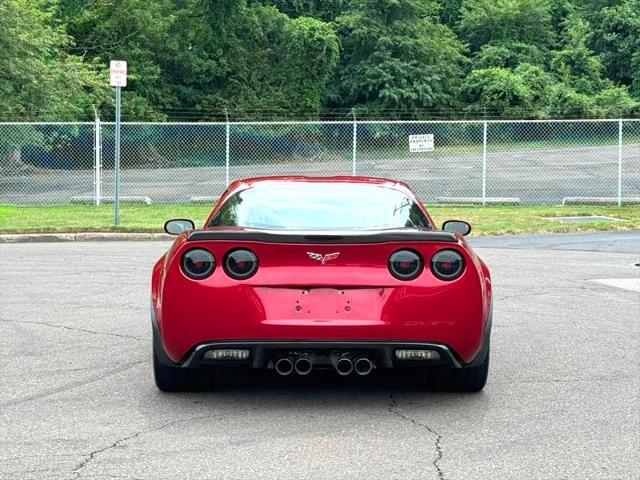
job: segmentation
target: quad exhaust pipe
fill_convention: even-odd
[[[331,363],[337,373],[342,376],[347,376],[354,373],[360,376],[367,376],[372,372],[375,366],[373,361],[364,355],[353,359],[348,355],[331,355]],[[313,361],[307,356],[302,355],[294,357],[288,356],[279,357],[275,362],[274,367],[277,373],[282,376],[287,376],[295,373],[301,376],[305,376],[311,373],[313,369]]]

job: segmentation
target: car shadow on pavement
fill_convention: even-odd
[[[450,404],[475,404],[487,400],[487,396],[482,392],[473,394],[453,392],[439,392],[432,389],[424,375],[416,371],[377,371],[364,377],[354,375],[340,376],[332,371],[314,371],[306,376],[293,375],[282,377],[271,371],[261,371],[238,369],[229,369],[216,375],[215,382],[209,390],[203,392],[166,394],[164,398],[172,403],[193,403],[214,405],[219,404],[232,404],[237,407],[259,405],[263,408],[276,408],[294,403],[298,407],[314,408],[319,407],[338,407],[352,405],[358,408],[379,407],[382,397],[390,408],[399,400],[411,403],[417,402]]]

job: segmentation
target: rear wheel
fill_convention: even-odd
[[[153,366],[155,382],[159,389],[166,392],[176,392],[203,391],[210,390],[213,386],[213,376],[214,372],[209,369],[193,368],[195,369],[168,366],[160,362],[154,348],[153,357]]]
[[[488,350],[486,356],[482,363],[476,366],[460,368],[439,368],[429,371],[427,375],[428,388],[438,391],[479,392],[485,387],[488,375],[490,356]]]

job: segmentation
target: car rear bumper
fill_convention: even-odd
[[[392,368],[398,366],[420,366],[439,365],[454,368],[460,368],[478,365],[483,361],[489,349],[492,320],[492,309],[490,305],[480,340],[480,347],[475,356],[467,362],[451,345],[437,341],[358,339],[343,339],[337,340],[329,339],[307,340],[264,339],[203,341],[194,344],[178,362],[172,360],[164,349],[162,340],[152,307],[150,310],[156,356],[164,365],[192,368],[223,366],[248,366],[254,368],[268,368],[271,361],[281,355],[298,354],[312,355],[321,360],[333,354],[367,355],[377,360],[377,364],[383,368]],[[206,352],[214,349],[240,349],[250,351],[246,360],[211,360],[204,358]],[[406,361],[398,359],[395,352],[401,349],[432,350],[438,352],[440,358],[436,360]]]
[[[253,340],[245,341],[219,341],[203,342],[195,345],[179,363],[173,362],[164,351],[156,322],[152,320],[155,353],[159,361],[165,365],[184,368],[203,368],[221,366],[242,366],[254,368],[269,368],[273,366],[273,360],[285,355],[308,355],[314,358],[316,366],[330,366],[330,356],[337,354],[347,354],[357,357],[363,355],[373,359],[380,368],[442,366],[452,368],[461,368],[474,366],[484,361],[490,346],[491,314],[483,336],[481,349],[471,362],[466,363],[448,345],[430,342],[374,341],[260,341]],[[237,349],[250,351],[247,359],[241,360],[210,360],[204,357],[206,352],[218,349]],[[438,352],[440,359],[430,360],[399,360],[395,351],[404,349],[431,350]]]
[[[380,342],[371,341],[349,342],[338,341],[332,342],[293,342],[285,341],[281,342],[267,341],[224,341],[198,344],[180,365],[187,368],[242,365],[254,368],[268,368],[273,360],[286,355],[296,356],[303,355],[313,357],[315,366],[331,366],[330,358],[332,354],[348,354],[354,357],[366,356],[375,360],[376,365],[383,368],[391,368],[399,366],[416,366],[441,365],[459,369],[463,364],[446,345],[427,343]],[[395,355],[395,350],[406,349],[430,350],[438,352],[440,358],[436,360],[413,361],[399,360]],[[203,357],[207,351],[220,349],[240,349],[249,351],[249,357],[245,360],[208,360]]]

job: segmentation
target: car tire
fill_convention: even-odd
[[[156,386],[162,391],[167,392],[181,392],[204,391],[210,390],[213,386],[213,372],[209,369],[193,368],[183,368],[165,365],[161,363],[154,349],[153,356],[153,367]]]
[[[429,390],[444,392],[479,392],[485,387],[488,376],[490,354],[488,350],[485,358],[479,365],[470,367],[456,368],[435,368],[427,372],[427,386]]]
[[[472,367],[468,367],[458,370],[454,384],[454,389],[458,391],[467,392],[479,392],[485,387],[488,376],[490,356],[489,351],[487,351],[486,357],[480,365]]]

